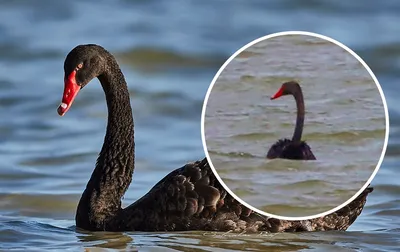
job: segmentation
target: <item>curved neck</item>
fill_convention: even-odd
[[[304,122],[305,109],[303,95],[301,89],[299,89],[292,93],[295,99],[297,108],[297,116],[295,128],[294,133],[292,139],[293,142],[300,142],[301,140]]]
[[[104,230],[107,225],[118,213],[121,208],[121,199],[131,182],[134,168],[134,127],[129,95],[128,89],[123,75],[114,58],[111,56],[105,71],[98,78],[102,86],[106,96],[108,111],[108,121],[106,133],[103,146],[99,155],[95,168],[79,203],[76,216],[76,223],[78,227],[91,230]]]

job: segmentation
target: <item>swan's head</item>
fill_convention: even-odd
[[[79,91],[94,78],[100,75],[105,69],[105,57],[108,53],[105,49],[97,45],[90,44],[88,45],[80,45],[74,48],[67,56],[64,63],[64,91],[61,103],[57,110],[59,115],[62,116],[68,111]]]
[[[271,100],[276,99],[282,96],[291,94],[293,95],[300,90],[300,86],[297,82],[293,81],[289,81],[282,84],[281,88],[276,92],[274,96],[271,97]]]

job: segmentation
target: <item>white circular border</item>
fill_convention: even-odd
[[[383,161],[387,149],[389,134],[389,116],[386,99],[381,87],[375,75],[366,63],[352,50],[343,44],[329,37],[315,33],[303,31],[286,31],[284,32],[279,32],[264,36],[250,42],[238,50],[223,64],[214,77],[207,91],[203,104],[201,118],[201,134],[203,146],[206,157],[215,176],[222,185],[235,199],[248,208],[260,214],[270,217],[280,219],[296,221],[297,220],[305,220],[317,218],[330,214],[339,210],[347,205],[357,198],[369,185],[377,173]],[[265,212],[254,207],[244,201],[229,189],[229,188],[220,177],[213,165],[210,157],[208,151],[205,138],[204,126],[206,106],[212,89],[217,79],[228,64],[239,54],[248,48],[257,43],[264,40],[280,36],[284,36],[287,35],[303,35],[315,37],[329,41],[339,46],[354,56],[367,70],[374,81],[380,93],[384,106],[386,130],[385,135],[384,144],[380,158],[374,171],[368,180],[360,190],[352,197],[340,205],[328,211],[319,214],[302,217],[292,217],[275,215]]]

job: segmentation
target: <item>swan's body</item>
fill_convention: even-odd
[[[317,160],[312,152],[310,147],[305,141],[301,141],[297,143],[292,141],[292,140],[285,138],[286,139],[282,139],[278,140],[274,145],[273,144],[267,154],[267,158],[271,159],[280,158],[284,159],[301,160]]]
[[[292,81],[284,83],[278,91],[271,99],[276,99],[282,96],[292,94],[295,99],[297,107],[297,116],[295,128],[292,139],[283,139],[279,140],[273,145],[271,147],[267,154],[267,158],[272,159],[278,158],[300,160],[315,160],[316,158],[312,152],[310,147],[306,142],[301,140],[304,122],[305,109],[303,96],[301,88],[299,84]]]
[[[225,191],[212,172],[208,163],[207,159],[188,164],[172,172],[154,186],[147,194],[125,209],[121,208],[121,199],[131,182],[134,168],[134,127],[127,86],[123,75],[114,57],[99,45],[81,45],[72,50],[67,56],[64,67],[65,73],[65,87],[62,103],[58,109],[59,115],[64,115],[70,107],[79,90],[93,78],[98,77],[106,94],[108,110],[108,122],[106,136],[93,173],[80,200],[76,215],[76,223],[77,227],[90,230],[125,231],[129,230],[142,231],[176,231],[195,230],[253,232],[261,231],[274,232],[282,232],[328,230],[344,230],[353,223],[362,210],[368,194],[373,188],[366,189],[358,198],[348,205],[335,213],[321,218],[304,221],[288,221],[269,218],[258,214],[243,206]]]

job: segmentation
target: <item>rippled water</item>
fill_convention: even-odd
[[[395,250],[399,240],[399,184],[396,171],[399,163],[399,138],[400,113],[396,96],[400,91],[396,80],[399,76],[399,7],[396,1],[379,3],[369,1],[359,5],[352,2],[311,4],[283,1],[215,1],[190,2],[186,1],[76,1],[24,0],[12,1],[0,0],[0,118],[0,246],[0,250],[28,251],[59,250],[81,251],[85,249],[98,251],[105,248],[147,251],[173,250],[222,251],[251,249],[261,251],[272,249],[279,251],[312,249],[317,250],[345,251],[358,248],[367,251]],[[210,82],[220,66],[232,53],[251,40],[270,33],[289,29],[308,30],[331,36],[348,45],[363,57],[377,75],[388,99],[391,118],[391,134],[388,152],[382,168],[372,183],[376,190],[369,198],[365,210],[348,232],[281,234],[270,236],[232,236],[220,234],[215,237],[201,232],[177,233],[143,233],[133,232],[119,233],[85,232],[75,230],[74,218],[76,205],[90,175],[104,136],[106,116],[104,96],[97,81],[93,81],[83,90],[66,116],[60,118],[56,111],[63,87],[63,59],[72,47],[82,43],[99,43],[117,55],[129,84],[136,126],[137,167],[133,182],[122,203],[126,206],[141,196],[167,173],[187,162],[204,157],[200,133],[200,117],[202,102]],[[282,100],[275,105],[287,103]],[[374,31],[379,29],[379,37]]]
[[[204,123],[205,138],[209,155],[216,170],[228,187],[237,195],[251,205],[266,212],[283,216],[306,216],[318,214],[333,209],[350,199],[364,186],[375,170],[383,151],[386,128],[384,104],[378,88],[366,68],[347,51],[328,41],[306,35],[286,35],[265,40],[251,46],[241,53],[228,64],[216,81],[210,93],[206,107]],[[279,89],[282,82],[297,80],[302,87],[306,109],[304,130],[302,139],[307,141],[318,161],[308,161],[266,160],[265,156],[271,145],[281,138],[292,136],[296,119],[296,104],[292,96],[284,96],[271,102],[270,97]]]

